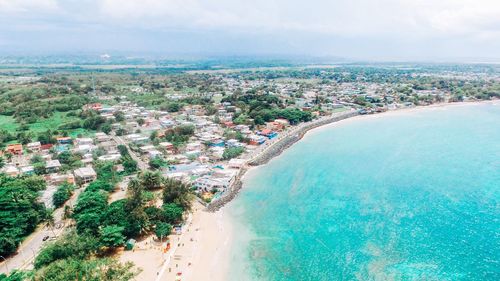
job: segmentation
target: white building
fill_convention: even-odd
[[[204,192],[218,191],[221,192],[227,189],[229,186],[231,179],[229,178],[220,178],[204,177],[200,177],[194,181],[194,185],[199,191]]]

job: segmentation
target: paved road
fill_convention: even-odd
[[[34,259],[44,244],[60,236],[69,225],[70,220],[63,220],[64,207],[54,210],[54,221],[56,222],[54,227],[49,227],[46,225],[40,225],[38,229],[26,238],[18,249],[17,254],[9,258],[0,264],[0,273],[8,273],[15,269],[28,269],[32,268]],[[85,188],[78,188],[66,204],[70,206],[74,205],[79,195]],[[46,236],[51,238],[43,242],[43,240]]]
[[[0,257],[1,261],[0,264],[0,273],[8,273],[15,269],[27,269],[32,268],[34,259],[42,247],[45,243],[60,236],[68,226],[71,220],[62,220],[64,208],[60,208],[54,211],[54,220],[56,223],[56,227],[49,227],[44,224],[39,226],[38,229],[26,238],[19,247],[16,255],[12,256],[5,260],[1,255]],[[138,168],[141,170],[146,170],[150,167],[139,157],[134,152],[129,150],[131,156],[138,164]],[[79,195],[85,188],[78,188],[71,197],[65,205],[74,206]],[[125,141],[120,136],[111,136],[117,144],[126,145]],[[46,236],[51,238],[43,242],[43,240]]]
[[[149,165],[142,160],[139,156],[137,156],[135,152],[129,149],[129,154],[131,155],[132,159],[136,161],[138,164],[138,168],[141,170],[147,170],[149,169]],[[119,136],[112,135],[113,140],[119,145],[124,145],[128,147],[125,141]]]

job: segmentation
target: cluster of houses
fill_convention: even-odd
[[[96,173],[92,167],[92,163],[96,158],[95,152],[99,150],[98,160],[118,160],[121,156],[118,151],[116,143],[105,133],[96,133],[94,138],[86,138],[56,137],[56,144],[42,144],[39,142],[33,142],[25,145],[19,144],[9,144],[1,153],[7,161],[1,171],[10,176],[17,176],[23,174],[31,175],[37,172],[44,175],[49,185],[58,185],[65,182],[73,184],[84,184],[90,182],[96,178]],[[69,171],[62,169],[62,165],[56,156],[64,152],[80,155],[83,167]],[[36,171],[37,164],[43,168],[43,171]],[[37,162],[33,163],[34,158]]]
[[[115,105],[107,107],[100,104],[87,105],[85,109],[97,110],[104,118],[113,120],[112,127],[114,131],[120,130],[124,133],[117,137],[125,144],[131,148],[131,152],[146,163],[158,158],[167,163],[161,170],[164,176],[174,178],[191,183],[201,193],[212,193],[223,192],[232,182],[239,169],[243,166],[245,157],[258,146],[274,138],[291,124],[285,119],[278,119],[268,123],[260,128],[253,130],[247,125],[242,124],[238,125],[233,123],[233,117],[240,109],[228,102],[220,103],[217,108],[216,117],[207,115],[204,108],[198,105],[183,106],[179,112],[170,112],[147,109],[127,101],[123,101]],[[194,133],[187,142],[181,145],[175,144],[166,140],[165,135],[169,130],[180,126],[189,126],[194,128]],[[238,158],[229,160],[222,158],[227,148],[243,147],[247,153],[242,155]],[[114,120],[117,111],[124,120]],[[113,160],[111,154],[102,160]],[[232,137],[225,135],[228,131],[233,132]],[[239,139],[234,138],[234,133],[238,133]],[[96,134],[96,139],[100,138]],[[103,139],[102,143],[107,143]],[[154,134],[155,138],[150,137]]]
[[[277,119],[256,128],[243,124],[233,124],[233,118],[241,109],[229,102],[216,103],[216,113],[210,117],[202,105],[191,105],[182,107],[176,112],[147,109],[129,101],[123,95],[120,102],[110,106],[99,103],[86,104],[82,109],[97,111],[102,117],[111,122],[112,131],[110,135],[100,132],[91,137],[72,138],[62,136],[57,138],[55,144],[43,144],[35,142],[24,145],[12,144],[7,146],[4,153],[11,155],[7,164],[1,170],[12,176],[35,173],[35,166],[30,160],[35,155],[40,156],[44,164],[44,174],[49,184],[56,185],[65,182],[80,184],[89,183],[97,177],[92,165],[94,160],[117,161],[122,157],[117,148],[117,142],[128,146],[133,154],[145,164],[160,158],[165,164],[161,169],[165,176],[179,179],[191,183],[201,193],[212,193],[223,192],[232,182],[239,169],[244,165],[246,159],[255,148],[275,138],[291,124],[285,119]],[[83,167],[70,171],[61,169],[62,165],[55,156],[66,151],[80,155]],[[166,140],[165,136],[169,131],[181,126],[188,126],[195,131],[184,144],[173,143]],[[230,148],[243,148],[244,153],[233,159],[225,159],[224,152]],[[286,96],[293,92],[292,86],[284,85],[276,95]],[[310,99],[314,98],[316,94],[310,93],[305,98],[304,108]],[[242,86],[228,81],[228,88]],[[245,87],[253,87],[256,82],[246,82]]]
[[[356,103],[356,99],[360,97],[364,98],[367,102],[375,104],[381,109],[373,109],[369,107],[364,108],[366,113],[372,113],[389,110],[414,106],[414,103],[407,101],[408,93],[402,92],[401,89],[407,88],[411,95],[419,97],[429,97],[434,100],[445,101],[450,100],[450,93],[436,88],[425,90],[413,89],[406,84],[369,82],[362,79],[357,79],[351,82],[343,82],[339,83],[332,81],[328,83],[295,83],[285,79],[281,80],[255,79],[251,80],[220,76],[227,90],[226,95],[238,90],[243,92],[252,91],[256,89],[265,89],[268,93],[276,96],[285,101],[293,101],[293,105],[298,108],[309,111],[319,108],[324,111],[331,112],[343,107],[355,107],[361,109],[365,106]],[[419,99],[419,105],[423,105],[433,103],[424,99]]]

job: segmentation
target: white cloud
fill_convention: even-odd
[[[6,14],[9,13],[23,13],[27,12],[34,13],[32,12],[51,11],[58,11],[58,5],[56,0],[0,0],[0,13]]]
[[[134,22],[143,26],[214,28],[225,28],[229,29],[244,28],[250,29],[257,28],[268,30],[294,30],[349,35],[369,35],[416,32],[420,34],[465,33],[480,32],[489,26],[500,26],[500,0],[494,0],[363,0],[339,0],[335,1],[317,0],[304,1],[274,0],[235,1],[227,0],[145,0],[141,1],[131,0],[105,0],[99,3],[99,10],[103,17],[113,19],[115,23],[122,21],[126,23]]]
[[[168,28],[224,29],[236,31],[240,29],[246,30],[285,31],[302,31],[351,36],[376,36],[380,34],[394,34],[398,35],[411,33],[421,36],[440,36],[448,34],[461,34],[490,32],[500,26],[500,0],[314,0],[304,1],[294,0],[258,0],[248,1],[226,0],[15,0],[0,0],[0,13],[6,15],[20,13],[32,13],[35,18],[41,12],[57,13],[66,19],[73,17],[75,21],[85,21],[129,27]],[[46,20],[57,19],[56,15]]]
[[[314,35],[319,44],[339,40],[352,40],[348,42],[365,42],[365,49],[370,48],[370,43],[379,43],[381,49],[395,41],[400,43],[409,44],[417,50],[437,42],[448,40],[450,45],[460,42],[470,42],[469,52],[474,52],[477,45],[489,45],[489,52],[500,57],[500,53],[493,47],[500,46],[500,0],[286,0],[74,0],[0,0],[0,31],[21,33],[33,30],[77,32],[97,33],[101,32],[120,33],[148,34],[153,37],[171,32],[230,34],[225,39],[229,42],[234,34],[243,37],[254,36],[262,38],[288,37],[284,39],[289,44],[306,46],[309,42],[301,43]]]

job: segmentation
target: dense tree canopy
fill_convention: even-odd
[[[36,281],[44,281],[48,280],[55,281],[80,280],[111,281],[127,281],[132,280],[140,272],[136,269],[135,269],[132,263],[127,263],[123,264],[114,259],[108,258],[101,259],[93,258],[86,260],[81,260],[73,258],[69,258],[54,262],[43,268],[35,272],[33,280]]]
[[[37,176],[23,177],[13,178],[0,174],[0,255],[5,256],[14,252],[21,241],[36,228],[37,225],[47,217],[47,213],[43,204],[38,201],[39,197],[38,192],[46,188],[45,180]]]
[[[57,208],[62,206],[71,196],[75,187],[73,185],[65,183],[59,186],[56,191],[53,195],[53,205]]]

